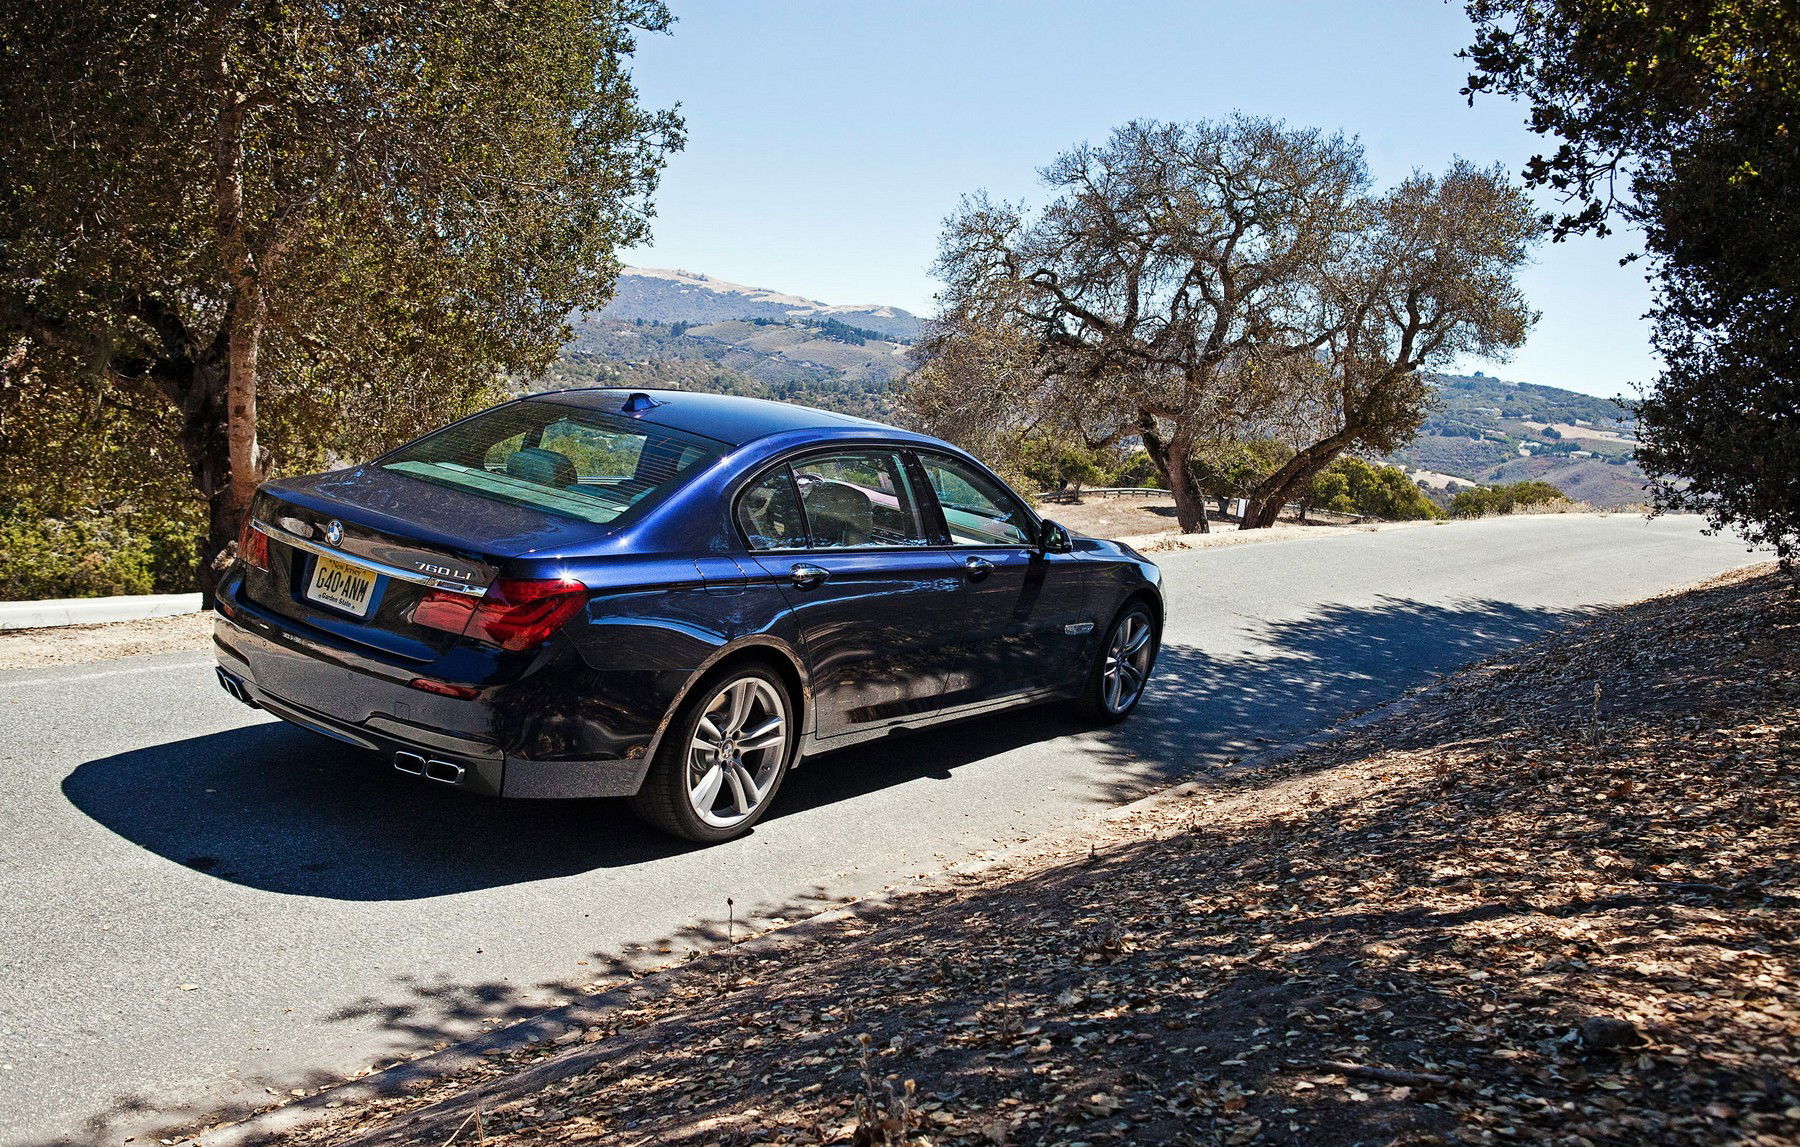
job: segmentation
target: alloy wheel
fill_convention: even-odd
[[[691,810],[704,823],[715,828],[732,828],[752,817],[769,797],[780,777],[788,746],[789,726],[786,704],[778,689],[759,676],[745,676],[725,682],[701,710],[689,748],[685,783]]]
[[[1141,693],[1148,677],[1152,652],[1153,629],[1150,619],[1141,612],[1134,611],[1126,615],[1115,628],[1106,651],[1101,680],[1102,701],[1110,713],[1118,714],[1128,710]]]

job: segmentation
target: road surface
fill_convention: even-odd
[[[489,1022],[560,1003],[628,960],[664,959],[721,932],[729,896],[739,917],[792,917],[1095,813],[1161,785],[1313,729],[1578,617],[1756,560],[1734,539],[1701,537],[1694,521],[1612,515],[1490,520],[1164,554],[1170,615],[1157,677],[1137,716],[1116,730],[1085,730],[1042,708],[818,758],[791,776],[771,816],[747,839],[700,851],[654,834],[614,802],[506,803],[474,798],[403,776],[350,749],[241,707],[218,688],[203,652],[0,673],[0,773],[7,799],[0,841],[0,1144],[119,1141],[144,1114],[265,1101],[481,1030]]]

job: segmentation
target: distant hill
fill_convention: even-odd
[[[618,281],[616,297],[604,310],[574,316],[574,335],[546,375],[530,384],[533,389],[596,385],[666,387],[766,396],[879,419],[893,411],[891,384],[909,370],[908,348],[921,334],[925,321],[901,308],[879,305],[843,306],[685,271],[627,268]],[[1618,508],[1645,503],[1644,475],[1631,458],[1636,428],[1631,412],[1616,402],[1544,385],[1512,382],[1480,374],[1439,376],[1440,399],[1413,442],[1386,459],[1409,470],[1442,501],[1454,487],[1540,478],[1597,507]]]
[[[1603,508],[1615,509],[1647,503],[1644,474],[1631,456],[1636,444],[1636,424],[1632,413],[1618,402],[1538,384],[1510,382],[1483,374],[1438,376],[1439,400],[1414,442],[1392,453],[1388,460],[1422,476],[1428,484],[1442,491],[1448,481],[1465,485],[1502,483],[1534,478],[1550,482],[1573,498]]]
[[[770,397],[879,418],[892,410],[890,384],[910,369],[906,352],[923,327],[922,319],[901,309],[883,306],[835,306],[793,295],[731,283],[690,272],[629,268],[620,278],[614,300],[601,311],[573,316],[573,336],[547,374],[531,384],[532,390],[595,385],[669,387]]]
[[[723,281],[697,272],[628,267],[619,279],[613,301],[601,312],[601,317],[612,320],[705,323],[758,318],[786,323],[804,320],[835,320],[882,338],[908,344],[919,336],[924,320],[902,309],[881,305],[832,305],[794,295]]]

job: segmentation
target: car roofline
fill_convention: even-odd
[[[796,431],[833,434],[898,435],[929,442],[929,437],[870,419],[772,399],[655,388],[597,386],[565,388],[522,395],[517,401],[534,401],[612,395],[628,400],[632,395],[641,394],[655,401],[655,405],[636,412],[608,411],[682,432],[700,434],[735,448]],[[762,429],[755,434],[726,437],[657,417],[657,410],[682,398],[699,399],[739,410],[780,412],[785,424]]]

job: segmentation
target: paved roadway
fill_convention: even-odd
[[[693,851],[640,827],[614,802],[496,803],[417,782],[324,739],[238,706],[216,686],[205,654],[184,653],[0,675],[0,1008],[0,1144],[119,1141],[144,1110],[259,1100],[478,1030],[486,1020],[554,1004],[622,958],[696,943],[719,930],[728,898],[766,917],[798,913],[1091,814],[1161,784],[1313,728],[1597,608],[1646,596],[1753,560],[1735,540],[1701,538],[1694,521],[1619,516],[1497,520],[1253,544],[1164,555],[1171,614],[1156,682],[1137,716],[1114,731],[1084,730],[1041,708],[818,759],[791,777],[771,818],[745,840]]]

